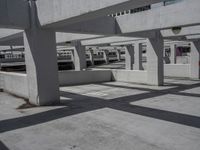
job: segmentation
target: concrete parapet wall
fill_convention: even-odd
[[[0,73],[0,88],[1,88],[5,91],[9,93],[13,94],[20,97],[27,98],[29,97],[28,90],[28,85],[27,81],[26,74],[15,73],[1,72]]]
[[[106,82],[110,82],[112,78],[112,72],[109,70],[94,70],[90,71],[67,71],[59,72],[59,77],[60,85],[63,86],[72,85],[87,84],[91,83]]]
[[[127,70],[112,70],[113,78],[114,81],[129,82],[146,84],[147,82],[147,71],[143,71]]]
[[[165,64],[164,67],[164,75],[168,77],[190,77],[190,64]]]
[[[65,71],[59,72],[59,78],[60,86],[78,85],[83,84],[106,82],[114,81],[129,82],[147,84],[147,71],[125,70],[117,70],[113,69],[113,70],[108,69],[106,70],[101,70],[79,71]],[[28,90],[27,75],[25,74],[16,73],[0,72],[0,89],[2,89],[7,92],[24,98],[28,98],[29,96]],[[165,76],[174,77],[189,77],[190,73],[190,65],[188,64],[166,64],[164,65],[165,69]]]

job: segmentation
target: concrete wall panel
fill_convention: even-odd
[[[189,77],[190,72],[189,67],[190,69],[190,65],[188,64],[165,64],[164,67],[164,75],[170,77]]]
[[[0,72],[0,82],[1,80],[0,84],[1,82],[0,86],[4,89],[3,90],[7,92],[15,95],[18,96],[25,98],[28,98],[29,97],[28,90],[28,86],[27,81],[26,74],[13,73],[4,72]]]
[[[142,71],[128,70],[112,70],[113,76],[113,80],[115,81],[128,82],[139,83],[146,84],[147,82],[147,73],[146,71]]]
[[[59,77],[60,85],[63,86],[73,85],[86,84],[92,83],[105,82],[110,82],[111,80],[112,74],[110,70],[96,70],[92,71],[64,71],[59,73]]]

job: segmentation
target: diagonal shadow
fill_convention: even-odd
[[[9,150],[7,146],[1,141],[0,142],[0,150]]]
[[[179,124],[183,125],[192,126],[190,127],[200,128],[200,117],[184,114],[163,110],[151,108],[141,106],[131,105],[111,105],[110,108],[127,112],[140,115],[142,116],[149,117],[156,119],[162,120]]]
[[[128,96],[117,98],[110,100],[106,100],[99,98],[82,95],[61,91],[61,96],[68,98],[70,97],[72,100],[64,102],[62,108],[60,108],[27,116],[16,118],[4,120],[0,121],[0,133],[18,129],[32,126],[51,121],[69,116],[78,114],[95,110],[103,108],[109,108],[123,111],[157,119],[168,121],[189,126],[197,128],[200,128],[200,117],[173,112],[162,110],[144,107],[139,106],[135,106],[128,104],[131,102],[137,101],[160,96],[170,93],[183,91],[189,89],[195,88],[200,86],[200,83],[190,85],[182,85],[170,89],[160,90],[150,90],[146,93],[139,94]],[[141,88],[140,88],[140,90],[146,90]]]
[[[105,108],[103,107],[105,106],[101,105],[100,100],[96,99],[92,103],[90,99],[81,101],[80,100],[74,101],[69,101],[64,103],[63,108],[60,108],[43,112],[27,116],[16,118],[0,121],[0,133],[1,133],[5,132],[22,128],[27,127],[33,126],[39,124],[51,121],[58,119],[64,118],[65,117],[74,115],[82,113],[87,112],[98,109]],[[87,105],[83,104],[83,102],[89,104]],[[67,94],[66,92],[65,94]],[[102,103],[102,100],[101,101]],[[65,106],[66,105],[68,106]]]

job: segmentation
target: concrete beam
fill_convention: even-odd
[[[66,25],[63,27],[50,27],[52,28],[58,32],[75,33],[95,34],[101,35],[102,34],[108,35],[112,35],[116,34],[116,27],[117,29],[115,18],[106,16],[102,17],[101,17],[89,20],[83,20],[83,21],[68,25]]]
[[[104,16],[118,12],[139,7],[163,1],[165,0],[147,0],[149,1],[143,0],[100,0],[96,1],[92,0],[83,1],[81,0],[61,0],[57,1],[53,0],[37,0],[38,19],[41,25],[47,27],[59,28],[71,24],[88,20]]]
[[[187,36],[185,37],[189,40],[196,40],[200,39],[200,34],[196,35],[193,35]]]
[[[133,45],[135,42],[146,43],[146,39],[141,39],[139,38],[134,40],[122,42],[114,42],[109,45],[114,46],[128,45]]]
[[[120,30],[118,32],[119,34],[124,33],[138,32],[145,31],[163,29],[167,29],[178,26],[182,26],[182,27],[186,26],[199,25],[200,23],[200,19],[199,15],[200,13],[200,9],[199,4],[200,6],[200,1],[198,0],[184,0],[179,2],[172,4],[174,5],[163,6],[150,10],[138,13],[136,13],[133,15],[126,15],[115,18],[117,22]]]
[[[172,29],[161,30],[161,33],[164,38],[169,37],[167,38],[171,37],[184,36],[186,36],[200,34],[200,27],[198,24],[197,26],[183,27],[181,29],[179,33],[174,33]]]
[[[110,36],[112,37],[107,37],[99,38],[88,40],[83,40],[81,41],[82,45],[100,45],[113,43],[118,42],[124,42],[129,41],[140,40],[144,38],[125,37],[121,36]]]
[[[0,0],[0,28],[15,28],[24,29],[29,28],[29,2],[24,0]]]

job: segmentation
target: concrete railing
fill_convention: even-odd
[[[102,82],[107,82],[111,81],[112,77],[112,72],[109,70],[93,70],[89,71],[67,71],[59,72],[59,81],[61,86],[74,85],[82,84],[86,84]]]
[[[20,97],[27,98],[28,98],[28,85],[27,81],[26,74],[15,73],[1,72],[0,73],[0,88],[1,88],[6,92],[13,94]]]
[[[112,70],[113,78],[114,81],[129,82],[138,83],[142,83],[146,84],[147,82],[147,71],[142,71],[126,70]]]
[[[164,67],[164,76],[169,77],[178,77],[189,78],[190,76],[190,64],[165,64]]]
[[[59,72],[59,78],[60,86],[78,85],[83,84],[87,84],[105,82],[115,81],[126,82],[138,83],[147,84],[147,71],[122,70],[117,70],[113,69],[113,70],[108,69],[106,70],[98,70],[76,71],[65,71]],[[27,78],[26,74],[15,73],[1,72],[0,73],[0,89],[2,89],[7,92],[24,98],[28,98],[28,85]],[[165,66],[165,76],[176,77],[189,77],[190,73],[190,65],[178,64],[172,65],[168,64],[166,65]]]

